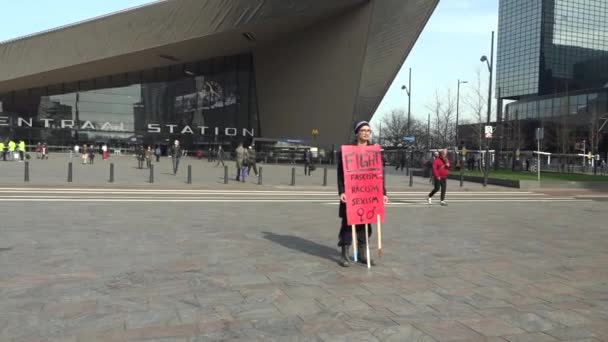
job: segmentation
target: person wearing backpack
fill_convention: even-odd
[[[434,189],[429,193],[428,198],[428,204],[432,204],[432,198],[441,188],[441,193],[440,202],[442,206],[447,206],[447,203],[445,201],[446,185],[448,174],[449,176],[450,163],[447,157],[447,150],[443,149],[438,155],[433,162],[432,167],[432,173],[434,181]]]

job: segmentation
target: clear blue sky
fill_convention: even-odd
[[[457,79],[473,81],[476,77],[476,69],[482,67],[482,77],[487,77],[487,70],[479,60],[480,56],[489,53],[491,31],[497,28],[498,0],[441,0],[438,6],[400,72],[391,86],[374,117],[374,122],[384,114],[396,108],[407,108],[407,98],[400,85],[407,84],[408,68],[412,67],[412,112],[414,116],[425,119],[428,112],[427,106],[432,102],[436,89],[445,94],[449,86],[455,91]],[[6,40],[30,34],[151,2],[150,0],[112,0],[94,1],[72,0],[28,0],[12,1],[4,0],[2,6],[2,20],[0,20],[0,41]],[[466,96],[467,84],[461,87],[461,96]],[[467,117],[467,108],[460,107],[463,117]]]
[[[480,62],[480,57],[486,54],[489,58],[492,30],[497,31],[498,19],[498,0],[440,0],[439,4],[379,107],[373,120],[375,122],[385,114],[393,109],[407,109],[407,97],[401,86],[408,83],[408,69],[412,67],[412,115],[425,121],[429,112],[427,106],[432,103],[437,89],[440,94],[446,94],[449,87],[455,95],[458,80],[476,81],[478,67],[486,88],[488,75],[487,66]],[[465,118],[473,118],[461,101],[461,115]],[[463,84],[461,88],[461,99],[467,95],[469,84]]]

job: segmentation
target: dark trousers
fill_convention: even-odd
[[[352,230],[351,226],[347,225],[346,218],[342,218],[340,231],[338,236],[339,238],[338,246],[350,246],[352,243]],[[365,245],[365,224],[360,224],[355,226],[356,233],[357,237],[358,248],[363,245]],[[369,224],[368,231],[368,237],[371,237],[373,228],[371,224]]]
[[[258,171],[256,163],[249,163],[247,173],[248,175],[253,167],[254,172],[256,176],[258,175]]]
[[[308,163],[305,163],[304,167],[304,171],[305,175],[306,175],[310,176],[311,174],[311,163],[307,162]]]
[[[156,162],[159,162],[160,155],[158,154],[154,155],[156,156]]]
[[[143,158],[139,157],[137,158],[138,162],[138,169],[142,169],[143,167],[143,162],[144,162]]]
[[[437,191],[441,188],[441,200],[442,202],[445,198],[446,188],[446,178],[439,180],[438,179],[434,179],[434,188],[429,194],[429,198],[434,196]]]
[[[180,158],[175,156],[172,157],[173,170],[174,176],[177,173],[179,165]]]
[[[2,156],[2,160],[5,161],[6,161],[6,152],[2,151],[3,152],[0,152]]]

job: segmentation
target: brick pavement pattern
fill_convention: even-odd
[[[605,223],[607,202],[595,201],[526,203],[460,203],[447,207],[433,206],[389,207],[383,229],[384,255],[379,265],[370,270],[357,264],[345,269],[337,266],[338,207],[320,203],[55,203],[2,201],[0,257],[0,341],[104,342],[115,341],[407,341],[608,341],[608,228]]]

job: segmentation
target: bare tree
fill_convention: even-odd
[[[431,132],[434,147],[445,147],[454,145],[455,133],[455,99],[450,90],[448,90],[445,96],[441,96],[438,90],[436,90],[434,99],[432,104],[426,106],[430,111],[431,109],[433,119],[432,124],[432,134]]]
[[[404,110],[398,109],[394,109],[382,119],[380,123],[382,131],[382,138],[387,146],[397,146],[401,143],[403,138],[407,133],[407,116]]]
[[[470,89],[470,95],[465,97],[464,101],[468,106],[472,114],[472,118],[463,121],[469,124],[472,129],[473,135],[469,138],[476,143],[477,149],[483,149],[484,127],[486,122],[487,108],[487,93],[485,89],[487,86],[482,81],[480,68],[477,68],[476,73],[476,78],[474,82],[472,82]]]

